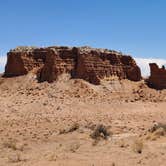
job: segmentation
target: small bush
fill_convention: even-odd
[[[154,124],[152,128],[149,129],[149,132],[153,132],[152,133],[156,131],[160,128],[162,128],[166,133],[166,124],[161,123],[157,123],[155,124]]]
[[[156,140],[162,136],[165,136],[166,134],[166,124],[159,123],[155,123],[157,124],[154,124],[152,128],[149,129],[147,134],[146,135],[146,139],[149,140],[155,141]]]
[[[91,138],[96,140],[101,138],[106,139],[112,134],[109,130],[108,132],[108,128],[102,124],[98,124],[100,125],[97,125],[93,132],[90,136],[91,136]]]

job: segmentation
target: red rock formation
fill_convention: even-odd
[[[38,68],[41,68],[43,64],[44,65],[46,57],[47,50],[45,49],[38,49],[26,47],[19,47],[15,49],[10,51],[7,55],[7,63],[5,67],[5,76],[10,77],[23,75],[28,73],[29,71],[34,70]]]
[[[76,62],[77,55],[75,52],[75,48],[59,47],[50,47],[47,52],[46,57],[45,63],[43,67],[38,71],[38,78],[40,82],[46,81],[51,82],[52,82],[57,79],[58,76],[63,73],[70,73],[72,77],[76,71],[75,72]]]
[[[154,88],[159,90],[164,89],[166,88],[166,70],[164,66],[161,68],[159,68],[157,64],[153,63],[149,64],[150,66],[151,74],[148,81],[150,87]]]
[[[63,73],[69,73],[72,78],[80,78],[90,82],[94,84],[100,84],[100,80],[106,78],[106,77],[117,76],[121,79],[128,79],[134,81],[139,81],[141,78],[141,73],[139,68],[136,64],[134,60],[129,56],[123,55],[121,53],[114,51],[110,51],[106,49],[95,49],[87,47],[77,47],[79,48],[74,47],[70,48],[71,47],[56,47],[38,48],[21,47],[11,50],[8,54],[8,58],[5,70],[5,76],[16,76],[26,74],[32,70],[37,73],[39,82],[45,81],[52,82],[57,79],[57,77]]]

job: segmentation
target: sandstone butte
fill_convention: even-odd
[[[96,49],[88,47],[62,47],[55,46],[51,47],[42,48],[28,47],[18,47],[9,51],[7,55],[7,62],[4,75],[6,77],[10,77],[24,75],[30,72],[34,72],[37,76],[38,81],[41,82],[45,81],[52,82],[56,80],[58,76],[64,73],[69,73],[71,76],[71,78],[78,78],[83,79],[93,84],[98,85],[102,79],[111,77],[112,76],[116,76],[120,79],[127,79],[133,81],[139,81],[142,79],[141,74],[140,68],[139,68],[134,60],[131,56],[125,55],[119,52],[106,49]]]

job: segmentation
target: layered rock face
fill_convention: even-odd
[[[5,73],[4,75],[8,77],[18,76],[26,74],[30,71],[33,70],[41,68],[44,64],[45,63],[46,55],[49,52],[45,49],[38,49],[30,47],[19,47],[15,49],[14,49],[9,52],[8,51],[7,58],[7,63],[5,67]]]
[[[164,89],[166,88],[166,70],[164,66],[161,68],[159,68],[157,64],[153,63],[149,64],[150,66],[150,68],[151,74],[148,81],[150,87],[154,88],[159,90]]]
[[[71,76],[71,78],[78,78],[83,79],[91,83],[95,84],[99,84],[102,79],[110,77],[115,76],[119,77],[119,79],[128,79],[133,81],[137,81],[141,80],[141,75],[140,68],[136,64],[132,57],[126,55],[122,55],[121,53],[115,51],[111,51],[106,49],[96,49],[88,47],[59,47],[55,46],[53,47],[41,48],[23,47],[19,47],[10,51],[8,54],[8,58],[7,63],[5,69],[5,76],[9,77],[22,75],[26,74],[31,71],[36,73],[38,78],[39,82],[45,81],[52,82],[58,78],[58,76],[64,73],[69,73]]]

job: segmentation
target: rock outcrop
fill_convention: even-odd
[[[153,63],[148,64],[150,65],[150,69],[151,73],[149,78],[148,81],[149,86],[156,89],[160,90],[162,89],[166,89],[166,70],[164,66],[161,68],[159,68],[157,64]]]
[[[96,49],[88,47],[59,47],[55,46],[53,47],[42,48],[24,47],[19,47],[10,51],[8,54],[7,64],[6,64],[4,76],[9,77],[17,76],[26,74],[31,71],[36,73],[38,78],[39,82],[45,81],[52,82],[57,79],[60,74],[65,73],[69,73],[71,76],[71,78],[78,78],[83,79],[91,83],[96,84],[100,84],[100,80],[108,77],[115,76],[119,77],[119,79],[128,79],[133,81],[137,81],[141,80],[141,74],[140,69],[137,65],[134,60],[131,56],[124,55],[118,52],[105,49]]]

